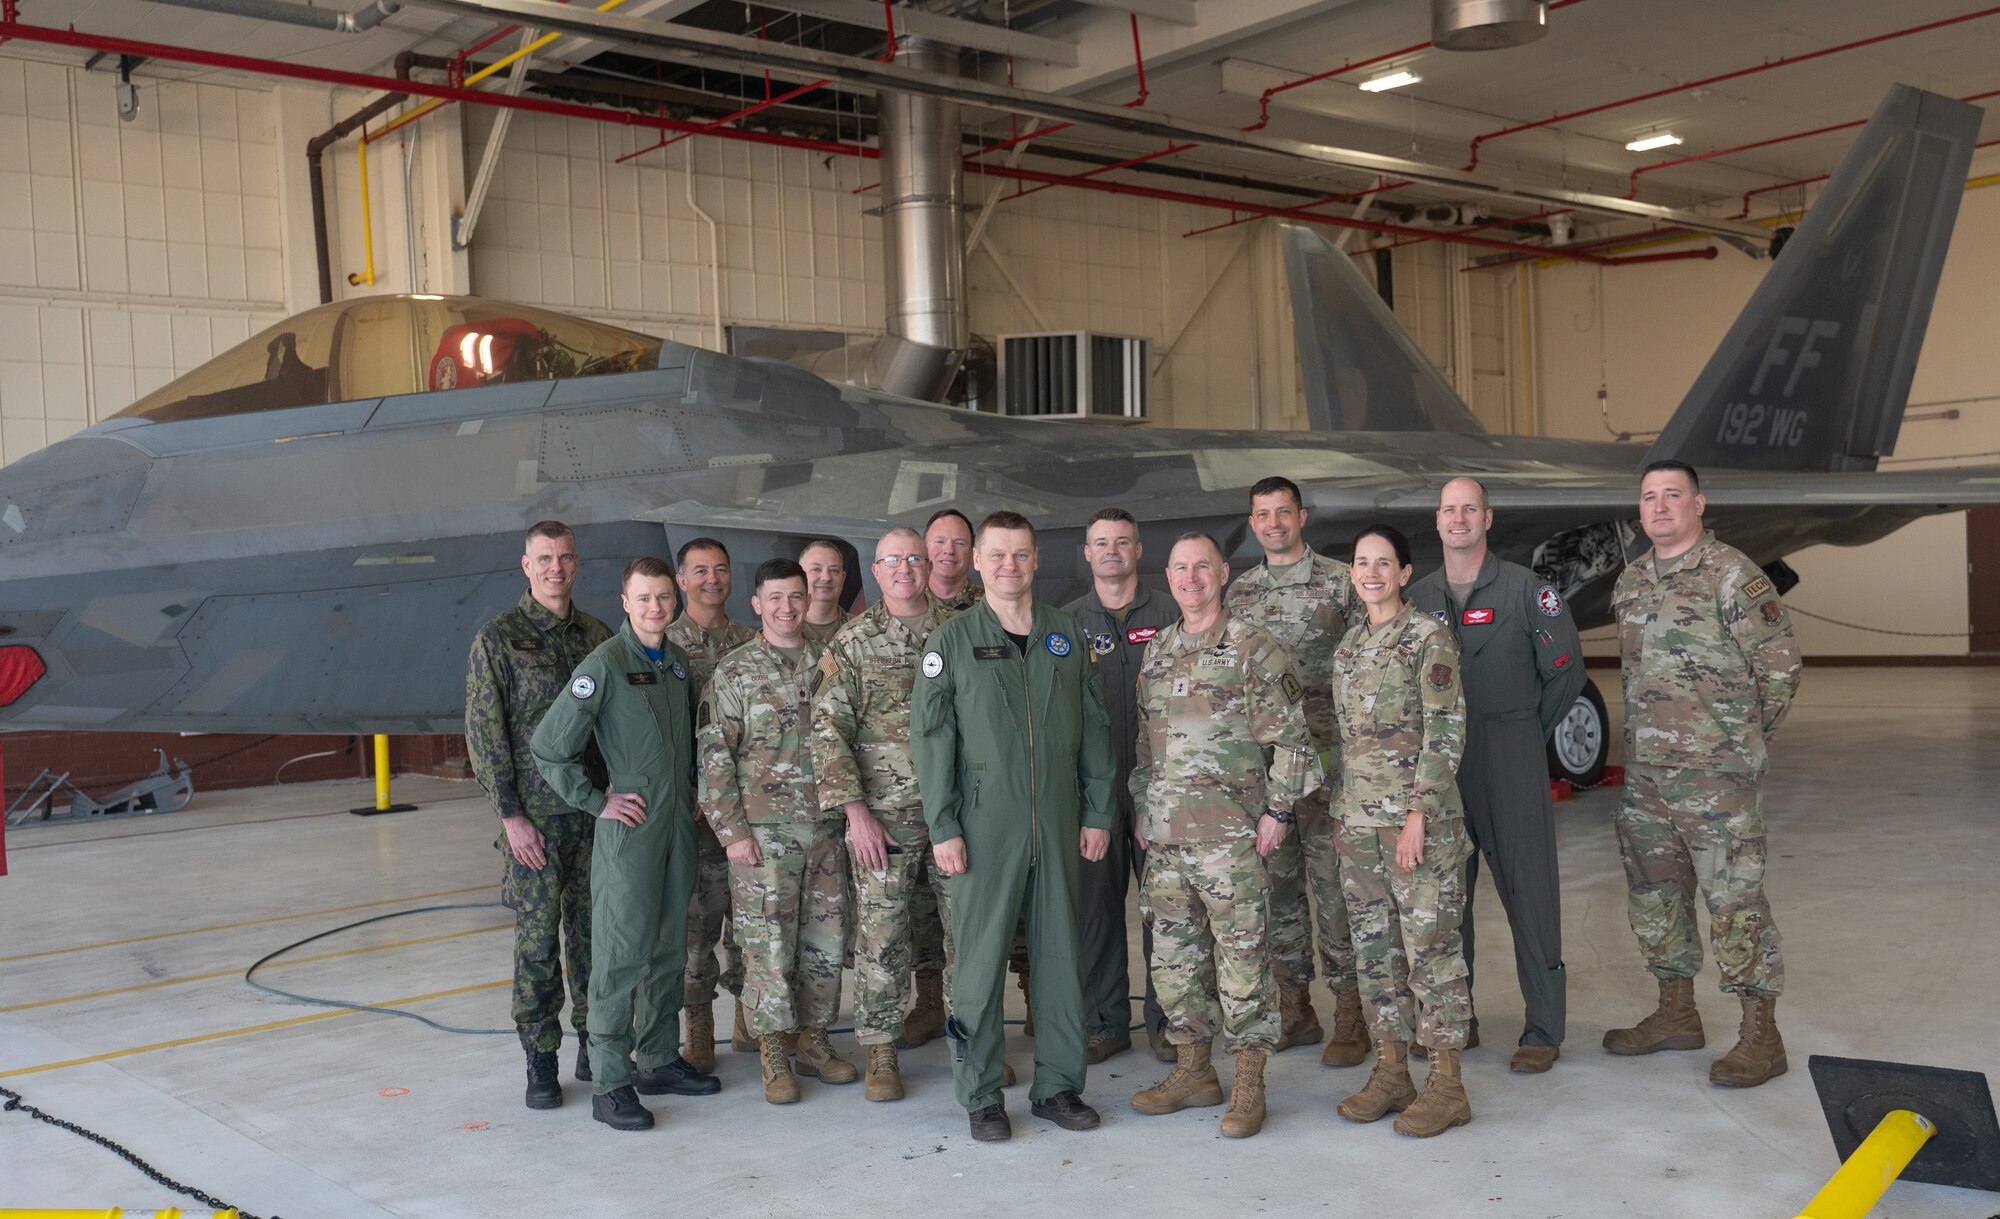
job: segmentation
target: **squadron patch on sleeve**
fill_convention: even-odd
[[[944,666],[943,658],[939,652],[934,650],[926,653],[921,662],[921,671],[926,678],[935,679],[942,673]]]
[[[573,680],[570,686],[570,692],[572,696],[580,700],[586,700],[592,697],[596,688],[594,679],[588,675],[577,675]]]
[[[1433,688],[1441,691],[1450,689],[1454,676],[1452,667],[1443,663],[1435,663],[1429,668],[1428,681]]]
[[[1070,653],[1072,646],[1067,636],[1060,632],[1051,632],[1047,637],[1046,642],[1047,650],[1056,657],[1066,657]]]
[[[1772,592],[1774,587],[1771,580],[1767,576],[1759,575],[1741,588],[1739,594],[1744,601],[1755,602],[1758,598],[1763,597]]]
[[[1760,610],[1763,619],[1767,624],[1776,625],[1783,618],[1782,609],[1778,600],[1772,599],[1762,603]]]
[[[1281,675],[1280,682],[1280,687],[1288,702],[1295,705],[1301,701],[1303,694],[1301,685],[1294,675],[1288,672]]]
[[[1536,599],[1538,607],[1547,617],[1558,617],[1563,611],[1563,600],[1560,594],[1552,585],[1544,584],[1537,590]]]

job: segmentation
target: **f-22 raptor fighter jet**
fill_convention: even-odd
[[[1042,574],[1054,590],[1080,579],[1080,532],[1095,508],[1118,503],[1136,514],[1152,554],[1185,529],[1211,530],[1248,563],[1247,488],[1276,472],[1303,486],[1314,547],[1343,553],[1360,524],[1384,519],[1427,541],[1439,487],[1461,473],[1484,479],[1499,517],[1492,545],[1556,583],[1585,624],[1604,621],[1609,586],[1634,545],[1635,471],[1645,459],[1676,456],[1701,467],[1714,527],[1785,581],[1784,555],[1814,543],[1867,543],[1920,516],[2000,499],[2000,471],[1872,472],[1893,448],[1982,112],[1902,86],[1886,98],[1661,435],[1652,446],[1487,435],[1343,255],[1303,227],[1284,234],[1312,431],[1282,433],[1078,427],[984,415],[833,384],[787,364],[741,359],[498,301],[397,297],[326,306],[281,323],[111,418],[0,470],[0,728],[424,734],[460,729],[465,648],[477,625],[519,597],[521,538],[528,523],[558,517],[578,529],[584,604],[614,615],[618,566],[705,533],[725,540],[741,569],[825,535],[868,551],[889,524],[922,524],[938,508],[1023,511],[1041,528]]]

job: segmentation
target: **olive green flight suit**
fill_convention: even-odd
[[[951,932],[956,951],[952,1004],[954,1019],[966,1038],[953,1057],[959,1103],[971,1111],[1001,1101],[1006,966],[1017,923],[1025,911],[1036,1035],[1032,1101],[1083,1089],[1086,1059],[1077,922],[1080,828],[1112,829],[1116,762],[1109,721],[1088,638],[1074,614],[1036,604],[1024,651],[1018,649],[984,601],[933,630],[919,665],[912,710],[912,753],[933,844],[964,838],[968,871],[951,879]]]
[[[537,765],[553,790],[567,803],[596,817],[591,864],[593,963],[589,989],[590,1062],[595,1093],[603,1094],[629,1084],[633,1054],[640,1069],[659,1069],[678,1058],[688,906],[694,883],[696,854],[690,797],[696,779],[695,710],[686,654],[669,641],[659,662],[648,657],[628,624],[585,658],[535,731],[531,747]],[[645,803],[645,822],[635,828],[601,817],[607,793],[592,786],[583,758],[593,736],[604,761],[611,791],[640,794]]]

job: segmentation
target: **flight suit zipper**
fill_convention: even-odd
[[[1037,863],[1038,835],[1036,809],[1038,785],[1036,774],[1032,680],[1026,653],[1024,649],[1020,656],[1024,683],[1024,721],[1026,725],[1029,750],[1029,759],[1030,869]],[[1032,640],[1032,624],[1029,634]]]

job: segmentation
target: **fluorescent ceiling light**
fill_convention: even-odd
[[[1397,71],[1364,82],[1359,85],[1360,90],[1371,92],[1379,92],[1401,87],[1420,82],[1422,78],[1406,70]]]
[[[1661,132],[1628,142],[1625,147],[1628,151],[1643,152],[1683,144],[1682,138],[1670,132]]]

